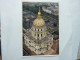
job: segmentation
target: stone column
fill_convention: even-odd
[[[34,34],[36,34],[35,38],[37,39],[37,33]]]
[[[39,39],[41,40],[41,32],[39,35]]]

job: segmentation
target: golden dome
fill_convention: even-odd
[[[36,26],[40,27],[45,25],[45,22],[41,17],[40,7],[39,10],[37,18],[33,21],[33,25]]]

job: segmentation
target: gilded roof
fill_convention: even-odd
[[[36,19],[33,21],[33,25],[36,26],[40,27],[45,25],[45,21],[41,18],[41,13],[39,8],[39,10],[38,15]]]

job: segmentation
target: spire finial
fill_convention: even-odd
[[[41,18],[41,15],[40,8],[39,6],[38,18]]]
[[[40,6],[39,8],[39,13],[40,11]]]

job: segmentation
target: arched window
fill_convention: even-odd
[[[39,38],[39,33],[38,36]]]
[[[42,33],[41,36],[42,38]]]
[[[42,29],[41,30],[42,32]]]
[[[28,42],[31,43],[31,41]]]
[[[38,30],[39,32],[39,29]]]

